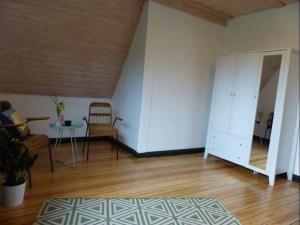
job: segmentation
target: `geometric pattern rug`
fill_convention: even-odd
[[[170,198],[166,199],[156,198],[155,199],[143,198],[138,199],[134,198],[128,198],[124,199],[118,198],[114,199],[96,198],[49,198],[44,202],[33,225],[239,225],[240,223],[234,216],[215,199],[211,198]]]

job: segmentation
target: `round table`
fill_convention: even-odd
[[[83,124],[82,122],[73,122],[72,120],[71,125],[72,126],[68,126],[62,125],[58,123],[52,123],[50,124],[50,128],[58,130],[56,139],[55,143],[54,152],[55,157],[57,161],[67,165],[75,166],[77,161],[79,160],[78,153],[78,151],[76,139],[75,130],[78,129],[82,128]],[[56,151],[59,147],[60,149],[62,137],[65,130],[68,130],[70,135],[70,142],[71,146],[72,160],[69,162],[63,162],[57,159],[56,155]]]

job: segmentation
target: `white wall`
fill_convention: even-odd
[[[299,146],[300,148],[299,143],[299,135],[298,133],[297,147],[296,145],[297,150],[295,159],[294,174],[298,176],[300,176],[300,168],[299,163],[300,159],[299,154]]]
[[[56,121],[56,117],[55,105],[48,96],[32,95],[10,94],[0,94],[0,100],[5,100],[9,101],[12,105],[14,109],[21,113],[24,118],[36,116],[50,116],[51,118],[46,121],[42,121],[30,122],[29,125],[32,133],[41,134],[47,134],[51,138],[56,137],[56,131],[49,128],[49,123]],[[82,117],[88,115],[89,104],[94,101],[107,102],[111,101],[108,99],[83,98],[73,97],[59,97],[59,100],[62,100],[65,104],[66,108],[64,114],[65,120],[75,120],[81,121]],[[85,134],[85,126],[77,131],[76,135],[82,138]],[[69,136],[69,134],[65,133],[64,136]]]
[[[223,51],[226,52],[238,52],[254,50],[286,48],[289,47],[299,50],[299,3],[293,3],[281,8],[264,11],[239,17],[229,21],[227,28],[226,26],[225,41]]]
[[[214,67],[218,50],[222,45],[224,27],[220,26],[150,1],[149,8],[144,79],[139,147],[138,152],[169,150],[204,147],[206,134],[210,103],[212,84],[212,79],[214,72]]]
[[[137,29],[128,54],[120,77],[115,90],[112,100],[113,111],[114,115],[118,116],[124,119],[123,122],[118,122],[117,126],[119,130],[119,139],[124,143],[134,149],[138,149],[138,142],[140,123],[140,111],[141,107],[142,91],[144,67],[145,50],[146,40],[147,19],[148,13],[148,4],[145,4],[140,19]]]
[[[287,91],[288,104],[290,108],[287,114],[290,120],[295,120],[296,118],[295,114],[297,106],[299,102],[299,3],[294,3],[281,8],[269,10],[236,18],[230,21],[225,32],[225,43],[223,49],[223,53],[232,52],[241,52],[262,49],[272,49],[285,48],[289,47],[294,49],[298,52],[294,52],[297,56],[293,58],[298,58],[292,62],[291,69],[293,70],[292,75],[292,79],[289,80],[290,86]],[[291,130],[291,127],[284,127],[288,123],[283,122],[282,134],[287,130]],[[281,148],[287,148],[287,145],[283,144],[292,142],[291,140],[289,141],[285,141],[281,143]],[[280,163],[287,160],[286,155],[279,155],[279,158],[285,158]],[[299,168],[299,160],[297,160],[295,167]],[[283,164],[278,166],[281,168],[287,167]],[[291,104],[290,102],[294,102],[296,104]]]

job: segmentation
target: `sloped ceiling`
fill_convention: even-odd
[[[111,97],[118,79],[139,19],[145,0],[0,0],[0,92],[67,96],[96,97]],[[227,21],[237,16],[272,8],[281,7],[289,3],[298,1],[296,0],[159,0],[153,0],[159,3],[211,21],[218,24],[226,25]]]
[[[69,96],[104,97],[111,97],[125,58],[141,12],[142,1],[138,0],[22,0],[18,1],[10,0],[0,0],[0,92],[6,92]]]

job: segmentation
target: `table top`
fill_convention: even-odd
[[[55,129],[77,129],[82,127],[83,126],[83,122],[79,121],[72,121],[71,126],[68,126],[62,125],[58,123],[50,123],[50,128]]]

